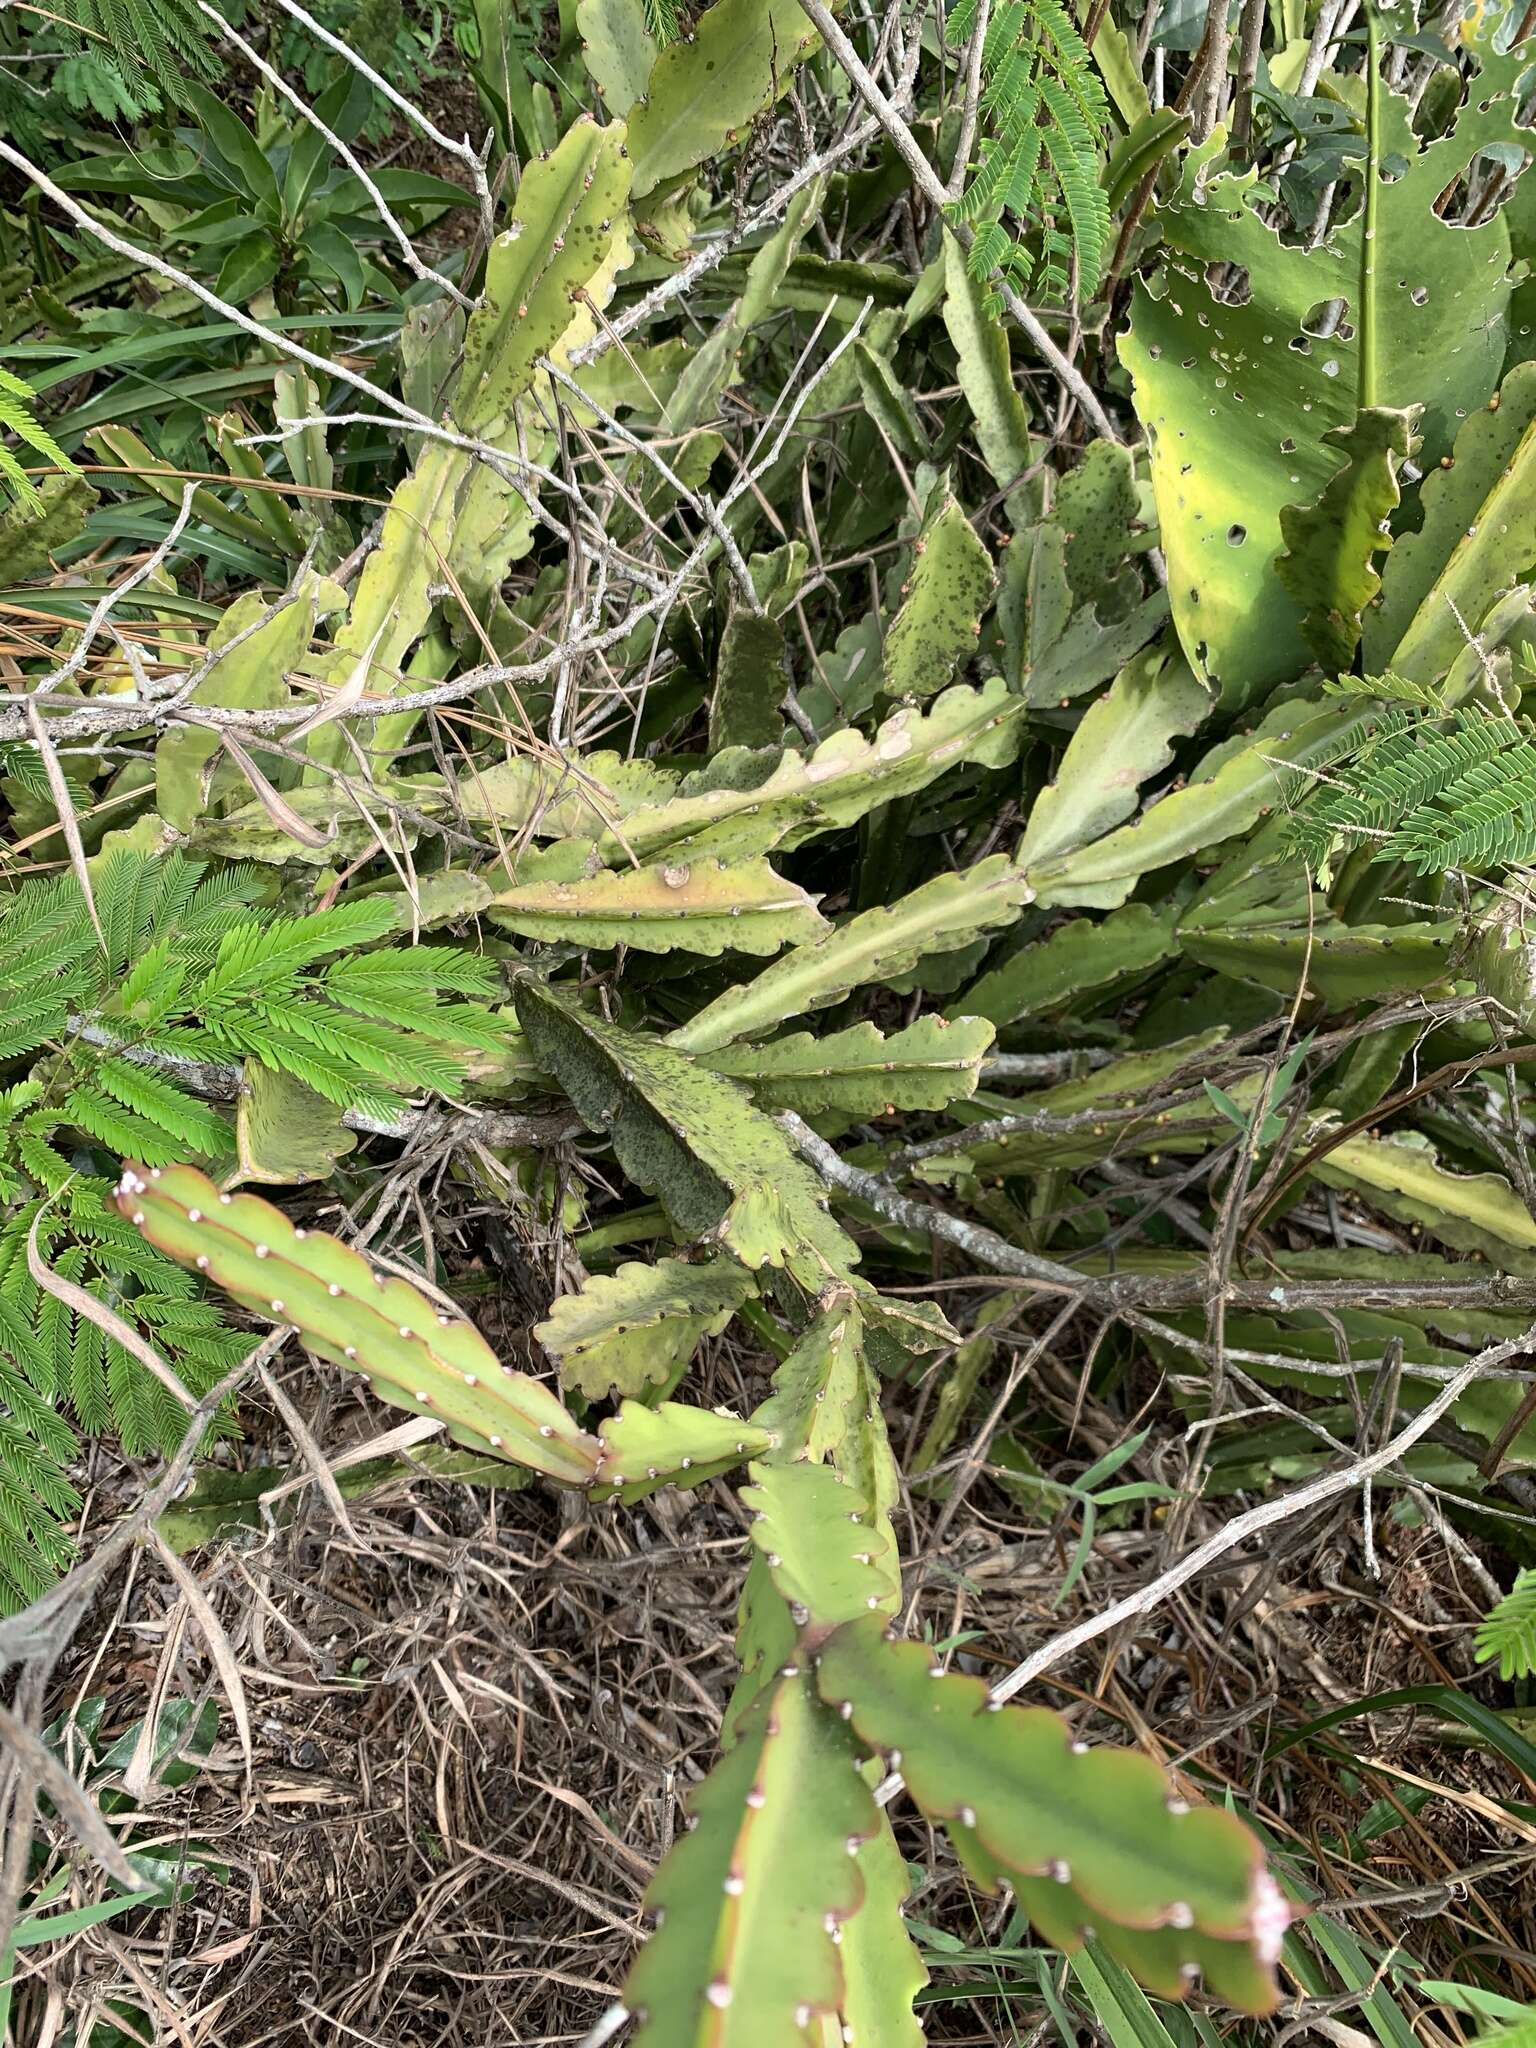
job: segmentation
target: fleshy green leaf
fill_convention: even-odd
[[[591,1275],[578,1293],[558,1297],[534,1335],[560,1366],[562,1384],[595,1400],[614,1392],[637,1397],[649,1386],[666,1384],[692,1356],[701,1338],[721,1332],[743,1301],[754,1291],[750,1274],[730,1260],[719,1259],[698,1265],[664,1257],[653,1264],[626,1263],[614,1275]]]

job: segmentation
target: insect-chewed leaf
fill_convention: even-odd
[[[925,526],[916,546],[914,563],[903,601],[886,639],[884,688],[893,696],[931,696],[950,682],[960,664],[974,654],[984,613],[991,601],[995,581],[991,558],[955,498],[947,496]]]
[[[628,810],[621,828],[598,841],[604,856],[611,864],[662,857],[695,859],[707,854],[729,859],[791,849],[815,837],[853,824],[877,807],[921,789],[962,760],[1003,768],[1018,754],[1024,706],[999,677],[977,688],[958,683],[923,708],[905,707],[892,714],[870,738],[851,728],[836,733],[808,755],[791,749],[775,757],[743,749],[728,749],[686,780],[674,798]]]
[[[755,1287],[750,1274],[734,1261],[720,1259],[699,1265],[664,1257],[653,1264],[627,1262],[613,1275],[592,1275],[578,1293],[557,1297],[546,1320],[533,1332],[548,1353],[559,1361],[562,1384],[594,1400],[612,1393],[637,1397],[648,1386],[665,1384],[674,1371],[689,1360],[702,1336],[718,1334]]]
[[[938,1110],[975,1093],[981,1061],[992,1043],[995,1027],[985,1018],[927,1016],[888,1037],[869,1021],[818,1038],[809,1033],[794,1034],[766,1044],[734,1045],[709,1054],[703,1063],[746,1084],[759,1104],[769,1108],[792,1108],[804,1115],[830,1109],[865,1118],[896,1110]]]
[[[653,1409],[636,1400],[625,1400],[618,1415],[601,1425],[602,1459],[595,1480],[595,1498],[634,1502],[669,1484],[696,1485],[772,1448],[773,1438],[768,1430],[730,1415],[665,1401]]]
[[[1015,1879],[1042,1879],[1071,1888],[1096,1926],[1196,1931],[1217,1941],[1245,1943],[1261,1970],[1273,1966],[1290,1914],[1254,1837],[1236,1817],[1212,1807],[1188,1808],[1172,1796],[1168,1778],[1151,1759],[1132,1751],[1079,1747],[1062,1717],[1044,1708],[992,1707],[983,1680],[935,1671],[928,1646],[887,1642],[878,1619],[868,1617],[836,1631],[819,1650],[818,1685],[828,1704],[851,1709],[851,1724],[862,1739],[897,1761],[914,1800],[929,1818],[968,1830],[991,1865]]]
[[[696,1826],[679,1838],[656,1874],[646,1900],[659,1925],[629,1974],[623,2000],[639,2020],[635,2048],[811,2048],[813,2023],[837,2014],[844,1995],[839,1936],[862,1902],[859,1848],[878,1833],[879,1818],[848,1732],[818,1700],[808,1675],[784,1676],[744,1717],[734,1744],[690,1798]]]
[[[606,1131],[623,1169],[637,1184],[658,1196],[676,1225],[696,1238],[714,1232],[748,1265],[789,1262],[812,1273],[812,1286],[857,1262],[857,1248],[827,1213],[823,1189],[770,1118],[755,1108],[737,1084],[709,1071],[666,1044],[602,1021],[566,993],[525,978],[517,984],[513,1000],[534,1056],[556,1078],[589,1128]]]
[[[568,878],[519,880],[493,897],[490,911],[498,922],[523,935],[544,940],[563,940],[589,947],[627,946],[646,952],[666,953],[676,949],[714,957],[729,949],[763,956],[819,935],[828,928],[812,896],[777,874],[765,859],[728,862],[706,858],[573,875]]]
[[[967,946],[985,933],[1013,922],[1034,896],[1028,877],[1005,854],[996,854],[961,872],[938,875],[895,903],[860,913],[815,942],[793,949],[745,985],[726,991],[670,1036],[669,1043],[695,1053],[713,1053],[736,1039],[770,1029],[786,1019],[835,1001],[855,987],[911,971],[933,955]]]
[[[880,1532],[874,1510],[832,1465],[799,1462],[788,1464],[755,1463],[751,1468],[752,1484],[740,1492],[743,1503],[755,1513],[751,1537],[766,1561],[772,1582],[810,1642],[854,1618],[894,1613],[901,1593],[888,1538]]]
[[[187,1268],[204,1273],[253,1314],[296,1326],[307,1349],[317,1356],[359,1372],[392,1404],[441,1418],[455,1439],[575,1485],[591,1484],[602,1450],[542,1384],[501,1364],[473,1324],[445,1315],[412,1283],[374,1269],[359,1253],[327,1234],[296,1227],[282,1211],[255,1195],[222,1193],[205,1175],[186,1165],[147,1170],[127,1164],[116,1195],[118,1209],[155,1247]]]
[[[1514,96],[1529,59],[1516,49],[1486,57],[1453,123],[1426,142],[1415,132],[1412,101],[1381,83],[1374,115],[1350,173],[1373,186],[1376,200],[1368,229],[1362,208],[1335,224],[1322,243],[1286,240],[1269,221],[1256,169],[1221,171],[1225,140],[1215,138],[1185,155],[1174,201],[1160,212],[1167,268],[1163,285],[1139,286],[1119,354],[1133,379],[1137,412],[1148,427],[1153,482],[1176,625],[1187,652],[1234,706],[1301,672],[1307,659],[1297,602],[1272,570],[1284,507],[1316,498],[1338,465],[1324,434],[1367,404],[1400,408],[1426,401],[1420,464],[1434,466],[1449,452],[1456,420],[1484,406],[1498,379],[1511,282],[1509,226],[1498,207],[1471,224],[1441,216],[1440,199],[1452,168],[1512,134]],[[1337,297],[1349,301],[1349,322],[1319,323],[1313,310]],[[1368,665],[1381,668],[1394,643],[1375,644],[1367,621]],[[1218,281],[1236,274],[1248,288],[1229,297]]]

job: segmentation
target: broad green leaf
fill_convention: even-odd
[[[84,530],[89,511],[98,501],[97,494],[83,475],[51,476],[39,479],[36,504],[20,500],[0,511],[0,583],[18,583],[47,571],[52,554],[74,542]]]
[[[1064,1006],[1080,995],[1099,992],[1146,972],[1178,951],[1176,905],[1153,906],[1132,903],[1097,922],[1085,917],[1063,923],[1046,938],[1020,948],[978,980],[949,1006],[956,1020],[968,1016],[988,1018],[999,1027]]]
[[[260,590],[248,591],[231,602],[207,642],[212,666],[193,694],[192,703],[253,710],[287,707],[294,695],[287,676],[303,664],[316,621],[315,581],[311,577],[296,597],[273,606]],[[212,804],[223,802],[235,790],[248,798],[249,786],[233,764],[221,764],[205,788],[205,775],[222,745],[215,729],[179,724],[163,732],[155,747],[156,808],[163,819],[182,833],[188,831]]]
[[[459,496],[469,471],[470,457],[440,441],[427,444],[414,468],[394,489],[380,529],[379,542],[364,564],[348,618],[340,632],[323,675],[333,687],[341,687],[362,667],[364,689],[369,695],[392,694],[402,687],[401,668],[412,647],[427,629],[454,536]],[[339,732],[327,725],[314,734],[308,746],[312,757],[339,766],[351,757]]]
[[[657,57],[657,47],[648,29],[642,0],[578,0],[576,15],[583,62],[610,119],[623,119],[644,93]]]
[[[607,869],[582,859],[587,850],[581,843],[562,844],[519,861],[513,885],[493,895],[489,909],[496,920],[524,936],[597,948],[628,946],[646,952],[665,953],[678,949],[714,957],[728,950],[764,956],[809,940],[828,929],[811,896],[776,873],[765,859],[726,863],[710,858],[672,861],[636,868]]]
[[[1037,863],[1031,874],[1040,903],[1110,909],[1123,904],[1140,876],[1208,851],[1256,824],[1284,801],[1300,777],[1288,781],[1287,770],[1323,768],[1357,748],[1380,724],[1380,708],[1349,700],[1294,699],[1279,703],[1252,735],[1219,747],[1186,786],[1168,794],[1128,824],[1073,851]]]
[[[982,457],[999,488],[1011,493],[1035,459],[1030,440],[1028,413],[1014,380],[1006,328],[987,314],[983,305],[984,287],[968,273],[964,251],[952,235],[943,236],[945,326],[956,353],[961,390],[970,409]]]
[[[915,406],[887,356],[878,352],[861,339],[854,346],[860,386],[868,413],[903,459],[914,463],[922,460],[927,452],[928,442]]]
[[[220,267],[215,284],[216,292],[229,303],[243,306],[266,290],[276,277],[281,266],[281,252],[273,236],[263,229],[244,236],[229,250]],[[312,247],[319,229],[311,231],[310,242]]]
[[[456,808],[468,821],[495,824],[509,833],[551,838],[582,838],[599,834],[643,806],[666,804],[676,792],[680,778],[676,773],[644,759],[626,760],[608,751],[582,755],[574,752],[555,762],[533,753],[515,754],[506,760],[466,768],[453,791]]]
[[[84,435],[87,445],[99,454],[105,466],[130,472],[136,483],[179,512],[186,480],[125,425],[115,423],[91,427]],[[192,515],[230,538],[250,544],[271,559],[268,533],[252,515],[227,506],[215,492],[200,485],[192,493]],[[75,414],[72,423],[78,431],[85,424],[83,413]]]
[[[668,1042],[692,1053],[713,1053],[741,1038],[767,1031],[786,1020],[831,1003],[861,985],[888,981],[938,954],[970,945],[978,936],[1013,922],[1033,896],[1026,875],[1005,855],[998,854],[961,873],[939,875],[893,905],[860,913],[818,940],[787,953],[751,981],[728,990],[671,1035]]]
[[[1025,700],[1033,706],[1061,706],[1110,680],[1168,625],[1170,606],[1166,590],[1157,590],[1110,622],[1102,618],[1092,603],[1076,609],[1053,637],[1042,631],[1038,646],[1032,645],[1024,682]],[[1041,537],[1035,545],[1041,577],[1049,573],[1058,558]]]
[[[796,0],[717,0],[698,17],[692,35],[663,49],[652,72],[645,97],[629,114],[629,143],[637,199],[652,192],[657,185],[720,154],[747,132],[755,118],[789,88],[798,66],[820,43]]]
[[[1221,926],[1212,922],[1181,934],[1182,949],[1191,960],[1289,997],[1303,986],[1334,1008],[1345,1008],[1376,996],[1417,993],[1442,982],[1448,987],[1460,952],[1461,927],[1452,921],[1413,925],[1349,924],[1324,914],[1307,924]]]
[[[1115,144],[1105,165],[1102,177],[1112,212],[1117,212],[1131,198],[1146,176],[1187,139],[1191,125],[1189,116],[1166,106],[1152,111],[1148,106],[1128,124],[1128,132]],[[1131,72],[1140,86],[1139,69]],[[1112,27],[1106,16],[1105,29]]]
[[[717,857],[731,860],[773,851],[786,852],[822,834],[848,826],[883,804],[920,791],[950,767],[965,760],[996,768],[1007,765],[1017,753],[1024,707],[998,678],[976,688],[956,684],[923,708],[903,706],[883,722],[871,739],[852,729],[836,733],[808,755],[789,749],[776,758],[730,749],[685,780],[674,797],[628,809],[621,824],[599,842],[611,864],[632,859]]]
[[[712,753],[733,745],[756,749],[779,745],[785,728],[780,708],[787,685],[784,630],[775,618],[737,603],[733,604],[721,637],[709,714],[709,742]]]
[[[665,1257],[653,1264],[625,1263],[613,1275],[591,1274],[579,1292],[558,1297],[533,1334],[559,1365],[562,1385],[597,1401],[614,1392],[639,1397],[648,1386],[665,1385],[690,1358],[703,1336],[719,1334],[754,1288],[750,1274],[732,1260],[718,1259],[699,1265]]]
[[[717,1236],[748,1267],[789,1262],[814,1287],[858,1261],[857,1247],[828,1216],[823,1188],[770,1118],[757,1110],[737,1084],[711,1072],[671,1046],[605,1022],[580,1006],[570,994],[524,979],[515,987],[514,1004],[535,1059],[555,1076],[588,1127],[606,1132],[621,1165],[638,1186],[657,1195],[678,1227],[694,1237]]]
[[[689,357],[669,395],[665,411],[666,424],[673,434],[684,437],[717,416],[721,394],[736,380],[743,348],[752,329],[781,308],[780,291],[804,236],[819,211],[825,186],[818,178],[792,196],[781,222],[749,259],[741,296]],[[639,456],[635,458],[644,494],[655,504],[657,479]]]
[[[551,352],[572,324],[572,292],[590,287],[624,239],[621,225],[631,181],[624,124],[615,121],[602,129],[584,115],[577,119],[548,158],[528,166],[519,185],[511,227],[494,242],[487,258],[484,294],[466,329],[463,367],[453,406],[455,417],[465,432],[495,439],[506,431],[514,401],[531,386],[538,358]]]
[[[819,1038],[801,1032],[764,1044],[734,1045],[708,1053],[703,1063],[744,1083],[762,1107],[794,1109],[804,1115],[830,1110],[867,1118],[900,1110],[938,1110],[975,1092],[981,1063],[994,1037],[992,1025],[976,1015],[963,1014],[950,1021],[932,1015],[886,1037],[868,1021]]]
[[[922,2048],[926,2037],[912,2006],[930,1978],[903,1918],[903,1904],[909,1889],[907,1869],[887,1815],[882,1810],[877,1833],[858,1847],[857,1864],[864,1895],[857,1913],[843,1925],[840,1950],[844,1979],[840,2034],[843,2042],[874,2044],[874,2048]],[[839,2037],[829,2034],[829,2048]]]
[[[1289,1912],[1253,1835],[1235,1817],[1214,1807],[1189,1808],[1172,1798],[1169,1780],[1151,1759],[1135,1752],[1077,1745],[1062,1717],[1044,1708],[988,1707],[987,1687],[981,1679],[937,1672],[928,1645],[887,1642],[878,1616],[839,1628],[821,1647],[816,1678],[823,1699],[840,1708],[850,1705],[852,1726],[862,1739],[889,1755],[897,1752],[908,1791],[928,1818],[964,1829],[994,1866],[1021,1879],[1043,1878],[1070,1888],[1100,1923],[1153,1930],[1167,1925],[1249,1945],[1265,1969],[1276,1961]]]
[[[1373,133],[1359,151],[1376,200],[1370,242],[1359,206],[1315,248],[1283,240],[1262,214],[1256,174],[1217,171],[1223,136],[1188,155],[1176,199],[1160,215],[1168,263],[1160,279],[1137,289],[1130,329],[1119,345],[1152,447],[1152,472],[1176,626],[1193,666],[1216,685],[1224,702],[1240,707],[1303,669],[1308,657],[1296,601],[1270,571],[1282,544],[1280,512],[1319,498],[1338,464],[1324,433],[1350,425],[1358,408],[1424,406],[1421,465],[1434,465],[1450,452],[1457,419],[1484,406],[1499,380],[1510,286],[1510,233],[1500,210],[1472,228],[1441,217],[1436,202],[1485,146],[1509,140],[1520,56],[1488,56],[1449,134],[1423,145],[1413,132],[1408,100],[1381,85]],[[1207,267],[1238,276],[1242,290],[1217,297]],[[1337,301],[1347,310],[1329,334],[1324,310]]]
[[[1027,1111],[1014,1128],[997,1135],[979,1136],[961,1152],[939,1154],[915,1163],[920,1178],[942,1181],[960,1174],[1008,1175],[1041,1173],[1051,1168],[1091,1164],[1109,1151],[1121,1158],[1145,1153],[1205,1150],[1214,1134],[1225,1133],[1225,1121],[1204,1098],[1163,1110],[1150,1100],[1144,1115],[1123,1115],[1179,1077],[1193,1089],[1211,1053],[1227,1038],[1226,1026],[1217,1027],[1151,1050],[1125,1054],[1088,1074],[1029,1094]],[[1232,1092],[1245,1107],[1258,1083],[1251,1076],[1233,1084]],[[1032,1119],[1080,1119],[1068,1130],[1045,1131],[1034,1126]]]
[[[1505,1270],[1536,1274],[1536,1224],[1511,1184],[1498,1174],[1458,1174],[1440,1165],[1431,1144],[1415,1132],[1378,1138],[1360,1134],[1331,1149],[1310,1170],[1323,1182],[1364,1192],[1389,1213],[1460,1249],[1479,1251]]]
[[[776,1462],[806,1459],[817,1463],[836,1458],[845,1447],[852,1424],[861,1419],[868,1404],[862,1368],[863,1321],[849,1289],[834,1290],[774,1372],[773,1388],[752,1419],[773,1435]]]
[[[1065,538],[1064,565],[1068,585],[1077,604],[1094,604],[1108,620],[1117,615],[1120,578],[1134,541],[1139,506],[1130,451],[1121,444],[1101,439],[1090,444],[1079,463],[1059,479],[1051,517]]]
[[[742,1504],[753,1514],[751,1534],[768,1567],[770,1579],[808,1641],[817,1642],[842,1623],[869,1614],[892,1615],[900,1601],[899,1575],[893,1569],[889,1543],[868,1503],[832,1464],[805,1462],[753,1464],[750,1485],[741,1491]]]

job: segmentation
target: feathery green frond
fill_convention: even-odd
[[[246,1342],[181,1269],[152,1249],[109,1208],[111,1177],[123,1156],[157,1167],[192,1160],[233,1163],[237,1136],[228,1107],[205,1096],[235,1093],[244,1061],[298,1077],[335,1108],[387,1126],[401,1112],[403,1095],[455,1093],[469,1054],[498,1047],[506,1034],[481,1001],[496,988],[491,966],[460,949],[383,945],[394,924],[389,905],[374,898],[295,918],[257,908],[258,873],[238,865],[212,874],[176,853],[158,859],[120,850],[97,863],[92,890],[104,948],[73,872],[27,882],[0,902],[0,1060],[42,1059],[35,1075],[0,1090],[0,1198],[12,1206],[0,1233],[0,1608],[36,1594],[68,1554],[57,1525],[76,1505],[64,1470],[74,1457],[74,1433],[50,1402],[68,1403],[84,1430],[115,1429],[130,1452],[166,1450],[178,1443],[186,1420],[164,1387],[118,1343],[35,1284],[26,1268],[25,1239],[35,1219],[42,1258],[148,1335],[194,1392],[206,1391],[241,1354]]]
[[[1481,872],[1530,862],[1536,855],[1536,749],[1527,720],[1470,708],[1414,714],[1407,699],[1391,706],[1374,738],[1343,761],[1323,768],[1320,788],[1293,780],[1287,794],[1298,807],[1288,826],[1288,845],[1314,869],[1323,868],[1334,845],[1374,842],[1376,859],[1403,861],[1423,876],[1458,870]]]
[[[1109,106],[1087,47],[1059,0],[1009,0],[988,17],[981,58],[983,130],[967,184],[950,210],[951,220],[976,230],[968,259],[970,274],[986,285],[1001,277],[1021,287],[1036,278],[1051,300],[1091,296],[1101,277],[1110,242],[1110,211],[1100,175],[1109,135]],[[963,48],[974,34],[978,12],[975,0],[963,0],[948,18],[950,44]]]
[[[1536,1675],[1536,1569],[1521,1568],[1510,1591],[1496,1605],[1478,1629],[1475,1640],[1475,1652],[1479,1663],[1498,1659],[1500,1679],[1508,1680]]]
[[[32,413],[33,389],[22,379],[0,366],[0,431],[15,435],[27,448],[61,471],[72,474],[75,466]],[[14,452],[0,440],[0,484],[25,505],[35,508],[41,503],[37,489]]]

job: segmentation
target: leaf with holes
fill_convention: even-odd
[[[1119,344],[1152,449],[1152,474],[1176,626],[1190,659],[1233,707],[1253,701],[1269,687],[1300,673],[1309,658],[1296,599],[1270,571],[1283,543],[1282,508],[1317,501],[1338,467],[1327,430],[1348,427],[1359,408],[1425,406],[1419,462],[1426,467],[1449,455],[1457,418],[1484,406],[1500,377],[1511,283],[1509,230],[1500,209],[1470,228],[1442,216],[1438,202],[1484,148],[1516,140],[1514,91],[1527,59],[1488,54],[1449,133],[1421,145],[1405,98],[1378,84],[1368,136],[1354,157],[1354,177],[1368,180],[1375,202],[1370,237],[1359,205],[1317,248],[1284,241],[1264,215],[1256,174],[1219,171],[1224,136],[1186,156],[1178,191],[1159,215],[1167,261],[1159,278],[1137,289],[1129,331]],[[1230,280],[1219,297],[1207,275]]]

